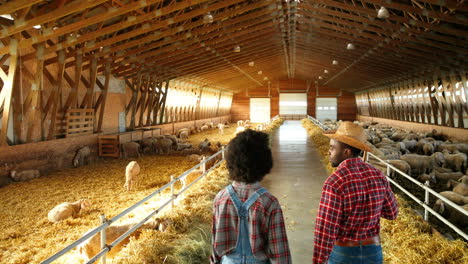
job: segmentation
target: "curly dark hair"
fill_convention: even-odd
[[[265,175],[268,174],[273,166],[273,162],[271,150],[269,146],[269,136],[265,133],[248,129],[239,134],[229,142],[226,158],[228,170],[229,170],[230,179],[241,182],[252,183],[262,180]]]

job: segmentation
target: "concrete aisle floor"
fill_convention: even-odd
[[[262,185],[278,198],[282,206],[285,219],[288,237],[292,258],[294,264],[302,264],[311,263],[313,251],[313,234],[315,223],[315,218],[321,194],[321,189],[325,180],[328,176],[326,171],[320,160],[320,155],[316,150],[313,143],[309,138],[306,131],[302,126],[300,121],[287,121],[275,132],[272,144],[272,149],[274,164],[272,172],[263,179]]]

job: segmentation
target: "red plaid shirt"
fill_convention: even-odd
[[[282,210],[278,201],[273,195],[267,192],[259,197],[255,203],[249,208],[249,223],[248,227],[250,238],[250,242],[253,254],[257,259],[264,260],[269,259],[272,264],[286,264],[291,263],[291,259],[285,227]],[[226,187],[217,194],[214,200],[212,231],[212,248],[211,263],[220,263],[221,257],[232,252],[236,247],[238,232],[238,219],[237,212],[228,192]],[[254,192],[260,188],[260,183],[249,184],[238,182],[233,182],[234,189],[242,202],[245,202]]]
[[[378,170],[367,163],[363,162],[360,158],[352,158],[344,161],[340,164],[335,172],[327,178],[324,184],[321,199],[316,219],[313,264],[321,264],[326,262],[330,254],[335,241],[357,241],[372,237],[380,233],[380,217],[392,220],[397,217],[398,210],[395,198],[388,181],[384,175]]]

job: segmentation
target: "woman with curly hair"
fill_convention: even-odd
[[[278,200],[264,188],[260,186],[260,182],[270,171],[273,165],[272,157],[267,134],[249,129],[239,134],[229,142],[226,158],[230,178],[234,182],[217,193],[214,201],[212,231],[212,248],[211,263],[234,264],[258,264],[277,263],[286,264],[291,263],[291,259],[282,211]]]

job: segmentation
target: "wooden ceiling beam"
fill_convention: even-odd
[[[458,29],[445,27],[441,27],[437,25],[426,22],[414,20],[407,17],[403,17],[396,15],[391,15],[388,19],[389,21],[393,21],[401,23],[405,23],[409,25],[426,28],[434,31],[447,34],[466,38],[466,32]],[[371,18],[376,19],[376,10],[366,8],[356,7],[346,3],[341,3],[336,1],[330,0],[319,0],[318,2],[322,3],[329,7],[339,8],[343,10],[348,10],[351,12],[355,12],[367,15]]]
[[[108,1],[109,0],[92,0],[86,1],[76,0],[67,5],[42,15],[21,22],[17,22],[12,26],[8,28],[2,30],[2,37],[6,37],[25,30],[33,28],[33,26],[37,25],[41,25],[57,19],[82,10],[93,7]],[[5,53],[0,53],[1,54]]]
[[[135,17],[130,17],[124,21],[102,28],[98,31],[92,32],[81,36],[72,41],[64,41],[56,44],[56,45],[49,47],[45,50],[45,55],[63,49],[81,44],[88,41],[93,41],[98,37],[120,31],[131,26],[146,22],[157,17],[175,12],[200,3],[208,1],[209,0],[192,0],[190,1],[185,1],[177,3],[173,5],[167,6],[155,12],[148,13],[148,14]],[[185,17],[187,13],[178,18],[173,18],[171,17],[152,25],[153,26],[147,28],[143,27],[123,34],[117,35],[110,39],[106,39],[104,43],[113,43],[127,39],[147,32],[165,27],[168,25],[177,21],[184,21],[180,17]],[[94,47],[85,47],[83,51],[86,52],[95,49],[99,49],[100,43],[95,43]],[[207,10],[197,10],[190,12],[191,14],[196,13],[203,14]],[[233,3],[238,2],[241,0],[229,0],[224,2]],[[29,59],[30,55],[29,54],[24,56],[25,60]]]
[[[48,39],[54,39],[62,35],[69,34],[75,32],[80,29],[85,28],[94,24],[100,23],[112,18],[123,15],[125,14],[156,3],[162,2],[164,0],[147,0],[144,2],[140,2],[138,5],[133,2],[119,8],[110,10],[107,12],[87,18],[78,20],[77,22],[71,23],[58,28],[47,34],[43,32],[39,34],[33,38],[25,39],[19,44],[21,48],[26,48],[31,46],[31,45],[45,41]],[[0,55],[8,51],[3,48],[0,48]]]
[[[21,9],[29,7],[35,4],[44,1],[42,0],[13,0],[15,1],[11,1],[4,3],[3,2],[1,6],[0,4],[0,14],[12,14],[16,11]]]

